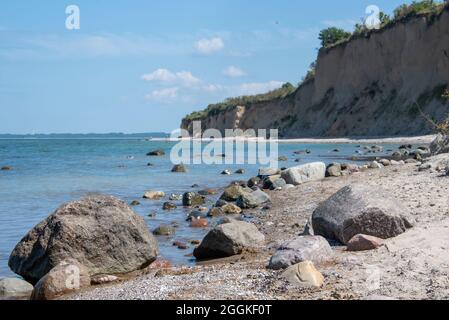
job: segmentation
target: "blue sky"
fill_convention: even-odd
[[[72,0],[7,0],[0,3],[0,133],[81,133],[170,131],[177,128],[184,115],[230,96],[258,93],[272,89],[287,81],[297,84],[316,57],[319,44],[317,37],[320,30],[329,26],[336,26],[351,30],[354,24],[365,16],[365,7],[374,4],[389,13],[404,0],[341,1],[329,0],[314,1],[272,0],[246,1],[226,0],[172,0],[168,1],[118,0]],[[73,4],[80,8],[80,30],[65,29],[66,7]]]

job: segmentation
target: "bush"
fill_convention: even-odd
[[[308,72],[307,70],[307,74],[302,78],[302,80],[299,85],[312,79],[315,77],[316,69],[316,62],[313,62],[310,66]]]
[[[444,4],[438,2],[433,0],[423,0],[421,1],[413,1],[410,5],[404,4],[400,6],[394,10],[394,14],[395,20],[400,20],[400,19],[414,15],[426,13],[433,13],[438,12],[440,8],[444,6]]]
[[[321,33],[320,31],[319,37],[322,47],[329,47],[339,43],[347,40],[351,37],[351,33],[339,28],[333,27],[322,30]]]

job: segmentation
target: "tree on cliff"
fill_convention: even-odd
[[[321,41],[321,45],[324,47],[329,47],[338,43],[342,41],[344,41],[350,38],[351,37],[351,33],[339,28],[334,27],[330,27],[321,31],[319,35],[319,40]]]

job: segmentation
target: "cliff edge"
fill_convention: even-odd
[[[196,112],[182,120],[181,128],[192,131],[192,121],[201,119],[203,129],[216,128],[224,133],[224,129],[279,129],[280,138],[318,137],[381,136],[408,136],[428,134],[433,130],[421,115],[417,106],[416,101],[425,113],[438,120],[443,118],[449,112],[449,105],[440,97],[449,84],[449,7],[447,6],[437,14],[424,14],[400,20],[380,30],[354,37],[350,40],[330,48],[322,48],[318,54],[315,76],[287,94],[257,102],[228,106],[224,108],[209,108],[202,112]]]

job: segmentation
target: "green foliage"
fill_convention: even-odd
[[[438,2],[433,0],[424,0],[420,1],[413,1],[410,5],[404,4],[400,6],[394,10],[394,14],[395,20],[399,20],[410,16],[427,13],[434,13],[439,12],[442,7],[444,7],[444,4]]]
[[[309,70],[308,70],[306,75],[302,78],[302,81],[298,84],[300,85],[314,78],[316,73],[316,62],[314,62],[309,66]]]
[[[273,90],[267,93],[250,96],[244,96],[226,99],[224,102],[209,105],[204,111],[194,112],[184,118],[185,121],[190,121],[199,120],[203,119],[208,116],[213,116],[221,113],[237,106],[246,106],[249,104],[251,104],[269,101],[277,99],[284,98],[292,93],[297,89],[290,83],[285,83],[281,88]]]
[[[330,47],[339,43],[347,40],[351,37],[351,33],[339,28],[334,27],[330,27],[321,31],[319,35],[319,39],[321,42],[322,47]]]
[[[379,18],[381,22],[380,29],[382,29],[391,24],[402,19],[416,15],[424,14],[428,14],[431,16],[428,18],[434,18],[448,5],[449,1],[441,2],[433,0],[424,0],[422,1],[414,1],[410,4],[404,4],[398,7],[394,11],[394,16],[390,17],[387,13],[381,12],[380,11]],[[354,35],[368,35],[371,31],[365,25],[364,19],[362,19],[362,22],[355,25],[354,31]]]

